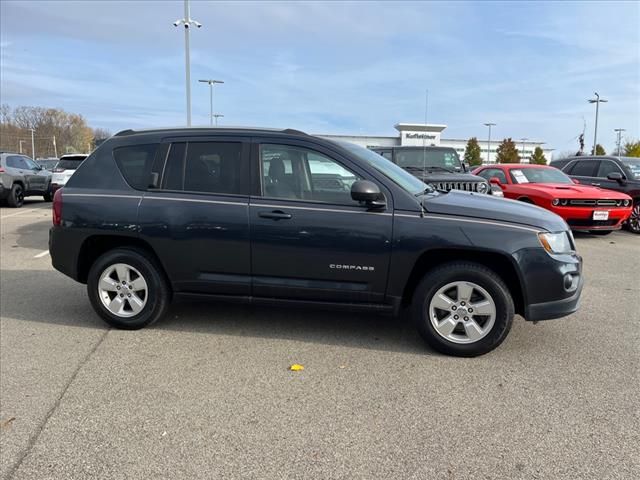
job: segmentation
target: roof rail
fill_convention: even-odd
[[[309,135],[305,132],[299,130],[288,128],[283,130],[282,129],[282,133],[299,135],[303,135],[307,136]]]
[[[127,129],[116,133],[114,136],[124,136],[129,135],[133,133],[135,133],[135,131],[131,129]]]

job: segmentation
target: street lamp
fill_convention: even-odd
[[[525,151],[525,142],[529,139],[525,137],[520,139],[522,142],[522,161],[524,158],[525,154],[524,149]]]
[[[189,37],[189,29],[191,25],[199,28],[203,27],[200,23],[190,18],[189,0],[184,0],[184,18],[176,20],[173,24],[176,27],[184,24],[185,38],[185,62],[186,84],[187,123],[187,126],[191,126],[191,103],[190,80],[190,60]]]
[[[609,100],[601,99],[598,93],[594,91],[594,95],[597,97],[594,99],[589,99],[588,102],[591,103],[596,103],[595,129],[594,130],[593,155],[597,154],[596,153],[597,135],[598,121],[599,107],[599,103],[607,103]]]
[[[213,86],[216,84],[222,84],[225,82],[223,81],[211,79],[202,79],[198,82],[204,83],[208,83],[210,88],[210,125],[213,125]]]
[[[491,127],[497,125],[494,123],[485,123],[483,124],[489,128],[488,133],[487,153],[487,163],[490,163],[490,151],[491,131]]]
[[[225,116],[222,114],[214,114],[212,115],[215,119],[215,126],[218,126],[218,118],[221,118]]]
[[[29,129],[31,132],[32,153],[32,158],[35,162],[36,159],[35,154],[35,152],[34,135],[35,131],[32,127],[31,129]]]
[[[621,142],[622,132],[624,132],[627,130],[622,128],[618,128],[613,130],[616,132],[617,132],[617,156],[620,156],[621,154]]]
[[[22,148],[22,144],[27,142],[25,141],[27,140],[19,140],[19,153],[21,154],[23,153]]]

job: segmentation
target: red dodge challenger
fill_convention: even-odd
[[[632,209],[632,199],[628,195],[618,192],[580,184],[556,168],[544,165],[514,164],[494,164],[482,166],[474,170],[473,174],[483,177],[503,190],[504,197],[534,204],[549,210],[561,216],[573,230],[587,230],[596,234],[605,235],[621,228],[623,222],[630,216]]]

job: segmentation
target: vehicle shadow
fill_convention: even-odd
[[[51,224],[51,218],[44,218],[36,222],[31,222],[21,226],[16,229],[17,238],[16,245],[21,248],[25,248],[37,250],[44,250],[48,249],[48,231]]]
[[[303,342],[385,351],[439,355],[426,346],[404,314],[399,317],[361,312],[352,313],[283,307],[267,307],[200,301],[195,303],[179,302],[172,304],[168,313],[164,318],[148,328],[170,332],[192,332],[202,334],[292,340]],[[0,310],[1,316],[20,320],[78,327],[103,329],[107,327],[93,310],[86,295],[85,286],[77,283],[52,270],[3,270],[0,275],[3,301]],[[38,294],[26,298],[24,292],[36,290]]]

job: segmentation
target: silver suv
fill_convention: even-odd
[[[7,203],[10,207],[18,208],[22,206],[26,196],[42,196],[45,201],[52,201],[51,184],[51,172],[44,169],[30,158],[22,154],[4,152],[0,152],[0,200]]]

